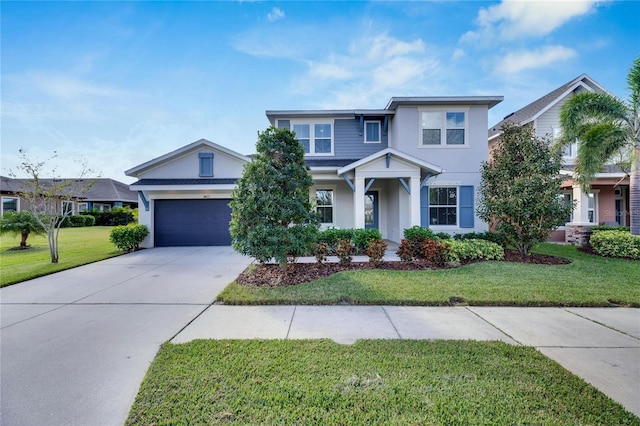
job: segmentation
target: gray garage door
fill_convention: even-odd
[[[230,199],[207,199],[187,200],[156,200],[154,208],[154,228],[155,246],[224,246],[232,244],[229,230],[229,224],[231,217]]]

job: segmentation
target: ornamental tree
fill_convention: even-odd
[[[505,236],[506,243],[515,247],[522,256],[527,256],[531,248],[538,243],[546,240],[551,232],[566,221],[566,217],[572,212],[573,206],[563,201],[559,196],[563,178],[559,173],[562,163],[562,154],[560,150],[552,150],[547,141],[536,138],[532,126],[519,126],[508,123],[502,127],[501,140],[494,151],[492,161],[482,163],[481,170],[482,174],[477,211],[479,217],[492,225]]]
[[[256,147],[257,152],[251,163],[247,164],[233,194],[230,230],[234,249],[242,254],[252,256],[262,263],[275,259],[285,271],[288,259],[308,253],[316,238],[318,226],[317,214],[313,211],[310,199],[310,188],[313,182],[304,161],[304,152],[294,133],[287,129],[270,128],[260,133]]]
[[[21,211],[17,212],[13,211],[5,212],[0,221],[0,235],[7,234],[16,235],[20,235],[21,239],[18,249],[26,249],[30,247],[27,243],[28,236],[31,234],[38,235],[43,235],[45,231],[35,218],[32,212],[28,211]]]

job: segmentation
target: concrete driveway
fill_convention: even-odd
[[[146,371],[160,345],[173,337],[211,304],[218,293],[250,263],[249,259],[238,255],[229,247],[183,247],[149,249],[65,271],[1,289],[0,294],[1,309],[0,372],[1,425],[114,425],[123,423]]]

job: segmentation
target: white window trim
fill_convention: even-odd
[[[111,205],[106,203],[93,203],[92,211],[93,210],[97,210],[101,212],[107,212],[111,210]]]
[[[290,120],[290,130],[294,132],[294,125],[300,125],[307,124],[310,126],[309,133],[310,131],[309,153],[305,153],[305,157],[313,157],[330,156],[334,156],[335,142],[335,119],[296,119],[294,120]],[[327,153],[315,153],[315,124],[331,124],[331,151]]]
[[[4,200],[7,199],[13,199],[17,200],[16,205],[16,212],[19,212],[20,210],[20,197],[14,196],[2,196],[1,198],[0,196],[0,200],[2,203],[2,210],[0,210],[0,216],[4,214]]]
[[[460,219],[460,184],[442,184],[438,185],[428,185],[429,190],[439,188],[449,188],[456,187],[456,205],[455,203],[456,211],[456,225],[429,224],[428,227],[433,230],[443,230],[460,229],[459,223]],[[429,203],[429,219],[431,219],[430,208],[431,210],[432,205],[433,204]],[[426,196],[430,197],[430,193]]]
[[[594,219],[592,223],[595,225],[599,225],[599,216],[598,212],[599,208],[599,204],[598,195],[600,190],[598,189],[591,189],[589,194],[593,194],[594,203],[593,210],[593,215]],[[592,210],[588,208],[587,211],[588,211]]]
[[[81,203],[77,203],[77,207],[78,213],[81,213],[88,212],[88,202],[79,202]]]
[[[69,215],[74,215],[75,213],[75,205],[74,201],[68,200],[64,200],[62,201],[61,202],[61,214],[64,215],[65,215],[65,204],[68,203],[71,205],[71,214]]]
[[[364,123],[364,143],[367,144],[378,144],[382,143],[382,137],[381,130],[382,132],[381,126],[381,122],[378,120],[365,120]],[[377,124],[378,130],[378,140],[376,141],[368,141],[367,138],[367,124],[370,123]]]
[[[335,227],[336,220],[337,206],[337,185],[316,185],[311,188],[311,192],[312,200],[314,208],[317,212],[317,207],[318,207],[317,203],[316,192],[319,190],[331,190],[333,193],[333,212],[332,216],[333,222],[330,223],[320,222],[321,228]]]
[[[469,108],[455,108],[418,108],[418,149],[452,149],[469,148]],[[441,139],[440,144],[426,145],[422,143],[422,112],[441,112]],[[448,145],[446,142],[446,113],[450,113],[459,112],[463,112],[465,115],[465,125],[464,129],[465,143],[460,145]]]

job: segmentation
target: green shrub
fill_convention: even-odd
[[[129,207],[114,207],[109,211],[99,211],[95,210],[85,213],[92,216],[95,218],[95,225],[102,226],[109,226],[126,225],[130,223],[136,223],[137,221],[134,215],[134,211]]]
[[[350,240],[341,239],[336,242],[336,253],[339,259],[339,263],[342,265],[349,265],[352,260],[353,250],[353,246]]]
[[[84,215],[68,215],[70,216],[65,216],[60,227],[65,228],[76,227],[93,226],[95,221],[92,216]]]
[[[435,235],[438,239],[443,240],[447,240],[452,238],[451,235],[445,232],[437,232],[439,233],[435,233]]]
[[[602,230],[600,231],[594,231],[590,239],[590,243],[596,253],[602,256],[619,257],[623,257],[635,259],[640,259],[640,236],[632,235],[628,232],[624,231],[610,230]]]
[[[384,240],[380,239],[375,239],[377,240],[372,240],[368,243],[366,251],[367,256],[369,256],[369,261],[376,267],[381,261],[384,255],[387,248],[387,244]]]
[[[489,241],[497,244],[504,247],[506,243],[504,235],[500,233],[487,231],[488,232],[478,233],[474,232],[462,234],[457,234],[453,236],[454,240],[459,240],[477,239]]]
[[[326,243],[324,242],[320,242],[316,244],[315,257],[317,261],[318,264],[322,264],[325,260],[326,262],[326,257],[328,253],[328,247]]]
[[[368,247],[369,243],[373,241],[382,240],[382,236],[379,230],[371,228],[373,229],[354,229],[352,239],[356,254],[365,254]]]
[[[84,226],[88,227],[89,226],[95,226],[95,217],[94,217],[90,215],[82,215],[82,216],[84,220]]]
[[[116,226],[111,230],[109,238],[112,243],[120,250],[128,252],[133,251],[139,248],[139,245],[149,233],[148,229],[143,225],[131,224],[133,225],[121,226]]]
[[[417,226],[417,225],[410,228],[404,229],[404,238],[408,240],[420,240],[429,239],[434,240],[438,239],[438,238],[431,229],[425,227]]]
[[[329,251],[329,253],[335,253],[337,245],[338,240],[347,240],[351,241],[353,237],[354,229],[340,229],[331,227],[319,232],[318,237],[318,242],[322,242],[326,243]]]
[[[455,240],[447,241],[446,244],[450,247],[449,260],[454,262],[458,262],[474,260],[504,260],[504,248],[500,245],[486,240],[478,239],[465,239],[463,240]]]
[[[630,227],[617,225],[596,225],[592,227],[592,231],[598,231],[613,230],[630,232]]]

